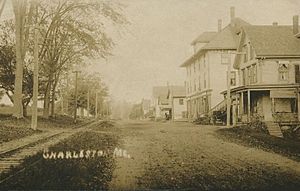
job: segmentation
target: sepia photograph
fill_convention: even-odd
[[[59,0],[0,0],[0,190],[88,190],[129,191],[133,190],[226,191],[300,191],[300,27],[299,22],[300,0]]]

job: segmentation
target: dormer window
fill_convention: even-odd
[[[278,69],[279,75],[279,80],[282,81],[287,81],[288,79],[288,64],[279,63],[278,61],[279,65]]]

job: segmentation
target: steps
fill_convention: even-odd
[[[266,125],[270,135],[278,137],[283,138],[283,134],[282,133],[280,127],[278,123],[270,122],[266,122]]]

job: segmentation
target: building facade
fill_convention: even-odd
[[[235,52],[238,46],[238,42],[241,26],[248,25],[248,23],[239,18],[235,18],[234,13],[234,8],[231,8],[230,12],[231,18],[231,23],[222,29],[221,22],[219,19],[218,24],[218,32],[205,32],[192,42],[192,46],[194,47],[194,55],[185,61],[181,66],[186,68],[186,83],[185,81],[187,100],[187,117],[192,120],[207,114],[211,110],[222,105],[225,106],[224,98],[221,92],[226,89],[227,81],[227,74],[226,72],[228,64],[232,66],[235,58]],[[232,87],[238,87],[238,71],[232,67],[231,66],[230,81]]]
[[[300,97],[299,93],[300,83],[300,45],[298,15],[293,18],[293,26],[278,26],[277,24],[269,26],[243,26],[238,48],[238,52],[244,53],[237,56],[233,67],[238,70],[239,76],[240,86],[236,87],[231,90],[233,120],[237,122],[248,122],[252,121],[254,117],[258,117],[264,121],[269,122],[276,122],[280,124],[298,122],[300,118],[299,112],[300,104]]]

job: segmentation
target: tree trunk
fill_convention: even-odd
[[[22,118],[23,116],[23,108],[22,101],[23,97],[22,92],[23,69],[22,50],[22,31],[23,25],[21,12],[23,7],[25,3],[23,0],[19,1],[12,1],[15,14],[16,32],[15,31],[16,39],[16,61],[15,80],[14,101],[14,111],[13,116],[17,118]]]
[[[51,80],[49,80],[47,85],[46,88],[44,98],[44,106],[43,113],[43,117],[48,119],[49,118],[49,114],[50,100],[51,83]]]

